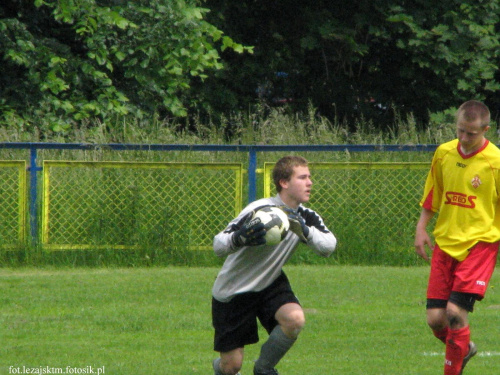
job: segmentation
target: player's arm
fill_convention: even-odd
[[[423,207],[421,213],[420,217],[417,223],[416,229],[415,240],[414,244],[416,253],[421,257],[428,262],[430,259],[426,251],[425,246],[427,246],[432,250],[433,246],[430,236],[427,232],[427,226],[435,214],[432,210]]]
[[[284,211],[288,218],[290,227],[289,226],[289,230],[297,235],[300,241],[304,243],[307,243],[310,230],[309,226],[306,225],[305,220],[299,212],[284,206],[280,208]]]
[[[291,213],[288,215],[290,223],[290,230],[297,234],[301,240],[305,243],[317,254],[324,257],[330,256],[336,248],[337,240],[333,233],[328,229],[320,215],[313,210],[301,206],[295,213]],[[293,225],[296,220],[298,224]]]
[[[252,220],[254,210],[245,210],[237,218],[230,222],[226,229],[215,236],[213,244],[216,255],[220,257],[226,256],[246,246],[256,246],[265,244],[265,239],[264,237],[266,233],[264,226],[259,220]]]

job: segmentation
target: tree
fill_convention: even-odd
[[[437,2],[429,0],[364,0],[349,2],[339,0],[327,1],[284,1],[243,0],[236,3],[229,0],[207,0],[207,6],[213,10],[208,16],[210,22],[220,27],[243,43],[255,46],[254,55],[223,54],[229,68],[218,75],[230,84],[220,89],[239,93],[235,98],[257,100],[256,87],[265,79],[275,86],[281,81],[276,72],[288,72],[287,91],[293,93],[293,99],[289,104],[296,110],[304,109],[310,100],[322,115],[356,122],[362,116],[378,121],[381,126],[391,125],[391,106],[401,113],[413,113],[422,124],[426,122],[430,111],[441,111],[457,105],[464,99],[475,98],[491,102],[498,99],[498,79],[499,35],[496,29],[500,14],[499,1],[448,0]],[[248,102],[238,102],[241,108],[248,107]]]
[[[26,124],[33,116],[47,120],[55,131],[66,129],[78,121],[94,117],[105,118],[115,115],[132,115],[140,117],[147,113],[161,113],[184,117],[187,113],[185,95],[193,82],[205,80],[209,72],[223,68],[217,48],[241,53],[252,50],[235,42],[219,29],[204,20],[208,10],[199,6],[195,0],[144,0],[132,1],[110,0],[4,0],[0,6],[0,49],[4,74],[0,76],[0,106],[3,122],[7,123],[14,118]]]
[[[393,24],[390,32],[395,38],[397,51],[405,53],[409,58],[402,67],[400,75],[402,84],[416,94],[413,101],[422,103],[412,105],[421,112],[427,109],[432,111],[441,110],[458,105],[463,101],[473,98],[493,102],[500,87],[497,75],[498,69],[498,58],[500,54],[500,40],[496,27],[500,19],[500,7],[498,1],[447,1],[438,3],[428,0],[419,0],[405,6],[393,5],[389,8],[387,21]],[[407,98],[406,102],[410,103],[411,98]]]

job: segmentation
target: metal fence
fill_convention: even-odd
[[[43,166],[42,242],[45,249],[70,249],[131,248],[145,245],[154,246],[186,247],[190,249],[209,249],[214,233],[214,223],[228,222],[241,210],[242,164],[155,163],[133,162],[92,162],[44,161]]]
[[[0,161],[0,195],[1,199],[0,210],[0,248],[16,248],[25,243],[26,239],[26,235],[25,227],[26,219],[25,210],[27,206],[26,173],[26,161]]]
[[[424,184],[430,165],[422,162],[410,163],[361,162],[359,163],[310,163],[310,169],[313,181],[313,193],[307,206],[318,211],[329,226],[352,244],[372,244],[368,248],[384,247],[388,249],[396,250],[404,243],[411,243],[420,211],[418,204],[422,194]],[[264,186],[266,195],[273,195],[271,174],[274,163],[265,163],[264,172]]]
[[[30,149],[30,163],[27,168],[25,161],[6,161],[0,163],[0,189],[2,193],[0,242],[3,247],[13,248],[36,243],[48,250],[113,248],[119,249],[146,246],[182,247],[192,249],[210,249],[214,234],[236,215],[245,203],[257,198],[257,191],[262,191],[264,196],[274,194],[270,174],[274,163],[265,163],[263,168],[257,168],[257,153],[269,151],[277,152],[372,151],[433,151],[436,145],[402,146],[365,145],[361,146],[270,146],[104,145],[111,150],[184,151],[227,151],[248,153],[247,168],[241,163],[186,163],[55,161],[45,160],[41,165],[37,165],[37,152],[41,149],[91,149],[98,146],[82,144],[26,144],[0,143],[0,148]],[[314,193],[308,206],[319,211],[341,237],[361,240],[368,235],[367,229],[376,230],[384,222],[384,246],[412,236],[419,210],[418,204],[429,163],[310,163],[314,181]],[[30,227],[30,236],[26,236],[26,227]]]

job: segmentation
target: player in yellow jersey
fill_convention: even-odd
[[[423,197],[420,203],[422,210],[416,229],[415,244],[416,253],[427,261],[430,259],[425,249],[426,245],[433,250],[427,296],[427,322],[436,337],[446,344],[444,375],[461,375],[466,364],[477,352],[476,346],[470,339],[468,313],[473,311],[475,301],[483,298],[495,267],[500,238],[500,150],[484,136],[490,127],[490,113],[488,107],[480,101],[471,100],[464,103],[458,108],[456,121],[457,139],[440,145],[434,155],[431,169],[426,180]],[[438,215],[433,233],[435,241],[434,245],[425,229],[436,212]]]

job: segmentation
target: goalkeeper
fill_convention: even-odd
[[[291,256],[300,241],[306,244],[318,255],[326,257],[332,254],[336,246],[336,238],[325,225],[321,217],[313,210],[306,208],[301,204],[309,201],[312,183],[307,160],[298,156],[286,156],[278,161],[273,170],[273,180],[278,193],[275,197],[260,199],[250,204],[221,232],[214,237],[214,250],[217,255],[226,259],[215,281],[212,291],[212,319],[215,330],[214,350],[220,352],[220,356],[212,362],[215,375],[237,375],[242,367],[245,345],[257,343],[259,339],[257,318],[269,334],[268,340],[262,345],[259,357],[254,365],[254,375],[277,375],[276,365],[293,345],[305,323],[304,311],[292,290],[289,282],[282,268]],[[253,213],[259,208],[268,205],[280,206],[288,215],[290,223],[290,231],[280,243],[273,246],[265,245],[265,230],[262,223],[251,220]]]

